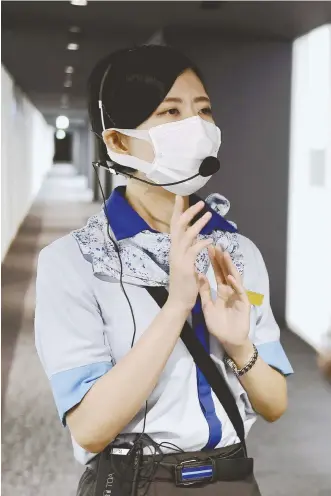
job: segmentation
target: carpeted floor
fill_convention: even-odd
[[[84,179],[76,176],[71,168],[66,166],[56,166],[52,172],[24,223],[5,260],[2,269],[2,496],[21,494],[25,496],[74,496],[79,476],[84,469],[73,460],[69,433],[61,425],[57,416],[49,386],[35,351],[33,329],[35,268],[39,251],[46,245],[73,229],[83,225],[88,217],[98,210],[100,206],[91,204],[90,193],[86,191]],[[282,340],[296,372],[289,381],[289,391],[290,405],[287,414],[277,423],[270,425],[260,419],[253,429],[248,443],[251,456],[255,457],[255,468],[263,496],[331,496],[331,388],[321,378],[316,366],[315,354],[309,347],[289,332],[283,331]]]

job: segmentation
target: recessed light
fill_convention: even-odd
[[[64,85],[64,87],[68,88],[72,87],[72,81],[70,80],[65,80]]]
[[[66,132],[64,130],[60,129],[58,131],[57,129],[56,135],[56,139],[61,140],[65,139],[66,137]]]
[[[69,28],[69,32],[74,33],[80,33],[81,31],[80,27],[76,26],[72,26]]]
[[[71,4],[75,6],[87,6],[88,3],[87,0],[71,0]]]
[[[79,44],[75,43],[70,43],[67,45],[67,49],[73,51],[75,51],[79,49]]]
[[[65,67],[65,73],[68,74],[73,74],[74,72],[74,68],[72,66],[69,66]]]
[[[57,117],[56,122],[56,128],[59,129],[63,130],[68,128],[69,126],[69,121],[68,117],[62,115],[62,116]]]

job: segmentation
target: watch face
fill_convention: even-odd
[[[232,370],[235,374],[236,376],[238,373],[238,369],[236,365],[233,360],[229,357],[226,357],[225,361],[226,363]]]

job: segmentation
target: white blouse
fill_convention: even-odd
[[[131,313],[119,283],[119,263],[118,256],[107,236],[106,214],[102,211],[90,219],[86,226],[56,241],[41,251],[38,263],[35,323],[36,345],[41,362],[49,379],[60,418],[64,426],[66,413],[81,401],[94,383],[130,351],[133,329]],[[201,395],[195,363],[181,340],[179,339],[149,399],[145,431],[159,444],[166,441],[186,451],[197,451],[205,447],[213,429],[218,425],[219,448],[238,442],[236,433],[222,406],[213,392],[208,392],[214,415],[218,422],[212,425],[201,407]],[[133,308],[137,327],[136,340],[145,332],[159,311],[159,307],[143,286],[150,285],[168,286],[168,258],[170,243],[169,235],[151,230],[126,201],[124,195],[125,187],[115,189],[107,203],[107,212],[110,219],[111,233],[117,240],[123,265],[123,283]],[[213,214],[202,237],[213,237],[215,244],[219,244],[230,253],[232,259],[243,278],[244,288],[264,296],[262,305],[251,305],[250,338],[257,347],[261,358],[285,375],[293,372],[279,340],[281,334],[270,307],[268,275],[261,253],[252,241],[236,232],[236,226],[223,218],[229,209],[229,203],[222,195],[214,194],[204,201]],[[221,345],[213,336],[209,336],[210,354],[231,387],[243,419],[247,435],[256,418],[246,392],[230,369],[225,367],[223,361],[224,353]],[[216,282],[206,249],[197,259],[196,269],[207,274],[214,296],[216,293]],[[120,441],[133,439],[131,435],[142,432],[144,408],[126,427],[120,437]],[[73,439],[75,458],[86,465],[94,455],[83,450]]]

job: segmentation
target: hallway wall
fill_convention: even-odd
[[[7,70],[2,66],[1,71],[2,92],[1,97],[1,119],[2,123],[1,136],[1,228],[2,232],[1,245],[1,261],[5,256],[9,247],[39,190],[46,174],[52,165],[54,149],[53,136],[53,130],[46,122],[41,114],[32,104],[16,85]]]
[[[212,102],[214,118],[222,131],[222,143],[219,156],[221,163],[221,170],[200,192],[203,197],[212,192],[219,192],[230,200],[232,206],[227,218],[236,222],[241,233],[254,241],[263,254],[270,275],[272,308],[279,323],[284,324],[285,309],[287,224],[289,160],[289,134],[291,87],[291,56],[292,46],[290,42],[272,42],[222,41],[221,34],[190,32],[183,32],[178,29],[165,30],[166,41],[192,58],[203,73]]]

